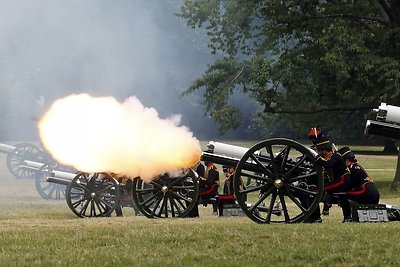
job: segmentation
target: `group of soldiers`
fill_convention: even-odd
[[[322,214],[329,215],[329,207],[333,204],[338,204],[341,206],[343,215],[343,222],[348,222],[352,221],[351,206],[351,202],[359,204],[378,204],[380,196],[378,190],[373,181],[364,168],[358,163],[354,152],[348,147],[337,148],[319,128],[312,128],[308,135],[313,144],[312,148],[318,153],[316,163],[324,168],[324,188],[326,195],[324,202],[324,209]],[[320,214],[319,206],[309,220],[309,222],[322,222]]]
[[[355,153],[348,147],[337,148],[319,128],[312,128],[308,135],[312,143],[312,147],[317,153],[316,163],[324,168],[324,189],[326,193],[323,201],[324,205],[322,213],[319,208],[311,215],[307,222],[322,222],[321,215],[329,215],[329,209],[333,204],[337,204],[341,207],[343,214],[343,222],[348,222],[352,221],[351,204],[378,204],[380,196],[378,190],[373,181],[366,171],[357,161]],[[200,199],[206,200],[214,197],[218,194],[218,190],[221,183],[219,172],[215,165],[211,162],[204,162],[204,166],[200,161],[195,169],[199,177],[199,195]],[[235,172],[235,167],[223,166],[223,171],[226,178],[224,184],[223,195],[233,195],[233,179]],[[195,209],[190,216],[197,217],[199,212]],[[213,204],[213,213],[217,213],[217,207]]]

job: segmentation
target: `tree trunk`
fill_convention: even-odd
[[[398,154],[399,152],[399,151],[396,145],[396,142],[390,139],[386,139],[383,151],[384,154]]]
[[[400,26],[400,3],[396,0],[375,0],[375,3],[380,7],[383,18],[394,28],[396,28]]]
[[[397,162],[396,170],[394,178],[389,188],[389,190],[394,191],[398,190],[397,189],[397,187],[400,181],[400,153],[399,151]]]

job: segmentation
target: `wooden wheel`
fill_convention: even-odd
[[[185,217],[193,208],[197,204],[198,188],[197,178],[194,172],[190,169],[176,176],[170,176],[167,174],[162,175],[158,178],[148,183],[143,182],[141,179],[137,178],[133,181],[133,193],[134,201],[141,213],[147,217],[150,218]]]
[[[109,216],[119,204],[119,185],[117,181],[107,173],[97,173],[91,174],[80,172],[76,176],[67,187],[66,192],[66,200],[69,208],[79,217],[98,217]]]
[[[14,150],[8,154],[7,159],[7,167],[12,174],[18,179],[35,179],[37,174],[37,169],[24,168],[20,166],[22,166],[24,160],[28,160],[43,163],[49,162],[45,152],[41,149],[34,145],[27,143],[21,143],[16,145]]]
[[[302,222],[308,218],[318,206],[323,194],[323,179],[321,167],[315,164],[315,158],[313,154],[309,149],[294,141],[286,139],[271,139],[258,143],[249,149],[238,163],[234,180],[234,190],[238,203],[249,218],[258,223],[293,223]],[[240,179],[247,179],[246,188],[241,187]]]
[[[48,175],[54,168],[46,164],[41,167],[37,173],[37,175],[35,181],[35,186],[37,191],[42,198],[49,200],[54,200],[65,199],[65,195],[66,187],[65,185],[47,182],[46,178],[47,178]]]

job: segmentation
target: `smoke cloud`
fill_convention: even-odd
[[[55,101],[40,120],[38,125],[40,137],[44,146],[56,160],[66,165],[72,166],[79,170],[87,172],[111,172],[134,177],[139,177],[147,181],[162,173],[171,172],[190,167],[200,160],[201,152],[200,144],[187,127],[180,126],[180,116],[176,116],[166,119],[161,119],[157,111],[153,108],[147,108],[135,97],[130,97],[121,103],[112,97],[92,97],[87,94],[76,94]]]
[[[205,132],[217,133],[216,128],[208,119],[204,118],[200,99],[195,96],[180,99],[180,93],[191,84],[192,80],[200,76],[212,59],[207,48],[207,39],[192,31],[174,14],[180,6],[180,0],[34,0],[0,0],[0,123],[7,126],[0,128],[0,140],[19,140],[28,141],[37,139],[36,119],[40,117],[53,101],[71,94],[88,93],[94,96],[112,96],[120,101],[134,95],[146,106],[155,107],[159,113],[168,116],[172,114],[182,114],[182,121],[198,136],[204,136]]]

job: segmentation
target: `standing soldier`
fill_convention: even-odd
[[[206,179],[206,184],[207,184],[209,188],[214,188],[214,190],[209,194],[207,195],[210,197],[214,197],[218,194],[218,190],[220,185],[220,181],[219,172],[215,165],[211,162],[205,162],[206,168],[205,174],[204,178]],[[213,204],[213,215],[217,215],[218,214],[217,210],[218,210],[217,204]]]
[[[319,128],[315,127],[312,127],[308,135],[309,138],[312,143],[311,149],[317,150],[315,146],[321,139],[326,137],[324,133]],[[330,209],[332,205],[331,200],[324,200],[323,203],[323,208],[322,215],[326,215],[325,216],[329,215],[329,209]],[[335,149],[337,148],[332,143],[332,147]],[[324,175],[325,176],[329,175],[329,174],[325,172]]]

